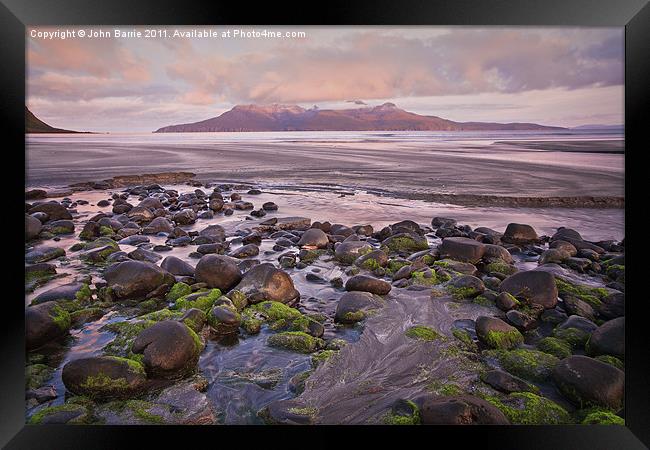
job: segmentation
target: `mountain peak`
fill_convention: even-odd
[[[295,105],[273,104],[260,105],[252,104],[246,105],[237,105],[231,110],[254,112],[270,114],[289,113],[295,114],[299,114],[305,112],[305,109],[299,106]]]

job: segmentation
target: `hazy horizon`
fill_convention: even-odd
[[[282,104],[321,109],[349,109],[392,102],[405,111],[463,122],[526,122],[569,128],[589,124],[622,125],[624,101],[623,28],[451,27],[196,27],[159,27],[168,30],[261,30],[305,32],[305,37],[272,39],[256,38],[94,38],[46,39],[30,36],[31,31],[55,31],[64,27],[27,28],[27,106],[36,116],[53,127],[83,131],[110,132],[148,132],[169,125],[200,121],[217,116],[239,104]],[[85,30],[144,30],[144,27],[87,27],[76,27]]]

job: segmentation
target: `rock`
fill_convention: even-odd
[[[195,212],[191,209],[185,209],[176,213],[172,216],[172,220],[179,225],[187,225],[192,224],[196,222],[197,216]]]
[[[587,303],[583,301],[576,297],[570,296],[564,296],[563,300],[564,308],[568,314],[581,316],[593,321],[595,320],[595,313],[592,307]]]
[[[511,349],[523,343],[524,339],[523,335],[515,328],[509,325],[503,321],[494,317],[481,316],[477,318],[475,327],[477,335],[480,341],[492,348],[499,349]]]
[[[442,258],[448,258],[462,262],[468,262],[473,264],[477,262],[483,257],[485,250],[485,245],[469,238],[459,237],[444,238],[442,243],[438,248]]]
[[[223,242],[225,239],[225,231],[223,227],[219,225],[210,225],[204,229],[199,232],[199,236],[208,238],[213,243]]]
[[[512,256],[505,247],[499,245],[489,244],[484,244],[485,251],[484,252],[483,257],[486,258],[500,260],[508,264],[512,264],[513,260]]]
[[[586,345],[587,352],[590,356],[609,355],[615,356],[621,359],[625,359],[625,317],[619,317],[605,323],[593,331]]]
[[[617,411],[621,408],[623,402],[625,378],[624,372],[608,364],[585,356],[575,355],[564,359],[556,366],[553,372],[553,379],[561,392],[572,402],[581,408],[586,408],[592,406],[601,406]]]
[[[384,251],[380,250],[374,250],[364,255],[359,257],[354,261],[354,265],[368,270],[374,270],[381,267],[385,267],[388,262],[388,257]]]
[[[319,248],[326,248],[329,242],[328,236],[321,230],[317,228],[310,228],[304,232],[299,241],[298,240],[298,245],[302,247],[303,246]]]
[[[242,259],[248,258],[259,255],[259,247],[254,244],[247,244],[233,251],[230,255],[232,257]]]
[[[195,270],[192,266],[181,259],[174,256],[167,256],[161,263],[161,268],[174,275],[179,276],[189,276],[193,277]]]
[[[501,239],[504,242],[510,243],[518,245],[525,244],[530,244],[538,242],[539,238],[534,228],[529,225],[525,224],[509,223]]]
[[[397,233],[382,241],[382,247],[385,247],[394,252],[409,252],[409,253],[422,250],[426,250],[429,248],[427,240],[425,237],[419,234],[411,233]]]
[[[77,298],[77,294],[85,300],[90,296],[90,291],[87,284],[77,282],[73,282],[53,288],[40,294],[32,300],[31,305],[36,305],[51,301],[68,300],[74,300]],[[84,296],[85,292],[80,292],[82,289],[88,293]]]
[[[549,263],[561,263],[570,257],[569,253],[562,249],[552,248],[546,250],[541,254],[537,264],[541,265]]]
[[[262,208],[267,211],[277,211],[278,209],[278,205],[273,202],[267,202],[262,205]]]
[[[42,229],[42,225],[40,221],[36,218],[29,215],[25,214],[25,240],[28,241],[37,237]]]
[[[324,348],[325,344],[323,340],[312,336],[304,332],[283,332],[270,336],[267,341],[268,345],[274,347],[278,347],[302,353],[312,353],[320,349]]]
[[[266,300],[277,301],[283,303],[290,303],[298,299],[300,294],[295,288],[291,277],[285,272],[276,268],[271,263],[265,263],[257,265],[244,274],[236,289],[244,294],[250,303],[254,304]]]
[[[561,240],[554,240],[549,243],[549,248],[552,249],[557,250],[561,252],[565,252],[569,256],[577,256],[577,249],[571,243]]]
[[[471,275],[462,275],[453,280],[447,288],[450,293],[457,299],[468,298],[473,298],[481,294],[485,291],[485,287],[482,281],[478,278]]]
[[[496,306],[503,311],[508,311],[514,308],[518,305],[518,301],[510,294],[507,292],[501,292],[496,299]]]
[[[350,278],[345,285],[345,289],[348,291],[360,291],[380,295],[387,295],[391,289],[391,284],[384,281],[373,277],[363,275],[357,275]]]
[[[198,358],[203,346],[199,338],[191,329],[181,322],[170,320],[163,320],[142,331],[133,342],[132,349],[134,353],[144,355],[143,362],[147,375],[154,378],[175,379],[183,377],[194,371],[198,362]]]
[[[431,222],[432,229],[433,228],[451,228],[455,226],[456,226],[457,222],[455,219],[440,217],[434,217]]]
[[[44,262],[52,260],[60,257],[65,255],[66,253],[64,249],[56,247],[40,246],[39,247],[25,254],[25,262],[31,264]]]
[[[218,288],[225,292],[229,290],[240,282],[242,275],[235,259],[226,256],[211,254],[202,256],[195,269],[195,277],[197,281],[206,283],[209,288]]]
[[[529,331],[537,326],[537,320],[529,315],[517,310],[511,310],[506,313],[506,317],[508,321],[517,328],[524,331]]]
[[[153,293],[159,293],[163,294],[172,287],[175,282],[173,275],[161,268],[149,262],[137,261],[124,261],[109,266],[104,272],[104,277],[114,296],[118,299],[131,299],[144,298]]]
[[[173,231],[174,227],[173,223],[166,218],[162,217],[156,217],[145,227],[143,228],[142,233],[145,234],[156,234],[162,232],[166,233],[170,233]]]
[[[553,308],[557,303],[558,291],[554,277],[551,273],[535,270],[530,271],[519,272],[503,280],[499,287],[500,292],[507,292],[517,298],[525,299],[526,302],[542,306],[547,309]]]
[[[184,425],[210,425],[216,423],[216,418],[209,401],[206,395],[198,391],[196,387],[196,383],[191,379],[183,383],[177,384],[163,390],[155,401],[159,404],[168,405],[173,413],[173,419],[172,423],[176,423]]]
[[[492,350],[489,352],[495,352],[495,356],[498,360],[502,368],[514,375],[524,379],[538,382],[542,382],[551,376],[552,371],[559,361],[555,356],[536,350],[531,350],[524,348],[519,348],[507,351],[501,350]]]
[[[52,202],[41,203],[34,206],[28,210],[29,214],[40,212],[46,213],[51,221],[60,220],[72,220],[73,217],[66,207],[55,201],[50,201]]]
[[[32,189],[25,192],[25,199],[28,200],[35,200],[44,199],[47,197],[47,193],[45,190],[39,189]]]
[[[269,220],[274,221],[273,226],[280,230],[306,230],[310,228],[311,223],[311,219],[302,217],[286,217],[282,218],[274,218]],[[264,226],[264,223],[259,224]]]
[[[353,291],[343,294],[338,302],[335,315],[335,321],[342,323],[352,323],[360,321],[366,318],[369,312],[384,306],[378,297],[366,292]]]
[[[196,308],[189,308],[178,320],[182,322],[190,328],[196,333],[200,332],[207,321],[207,317],[204,311],[200,309]]]
[[[87,396],[93,399],[101,400],[112,399],[126,399],[140,395],[146,389],[146,379],[144,367],[138,362],[130,359],[107,356],[75,359],[65,364],[62,371],[62,380],[67,390],[77,395]]]
[[[223,335],[224,334],[237,333],[242,320],[240,315],[237,310],[231,302],[227,299],[228,303],[222,303],[215,306],[209,313],[207,318],[209,323],[217,334]]]
[[[150,209],[146,207],[137,206],[132,208],[126,213],[128,218],[137,223],[149,222],[155,218],[154,214]]]
[[[538,390],[535,386],[522,379],[501,370],[490,370],[486,372],[481,376],[481,380],[487,384],[500,391],[505,393],[522,392],[537,392]]]
[[[140,235],[132,235],[118,241],[119,246],[120,245],[127,245],[136,246],[139,244],[147,243],[151,241],[148,237]]]
[[[427,394],[414,399],[414,403],[418,406],[421,424],[426,425],[508,425],[510,423],[503,413],[497,408],[490,403],[480,398],[468,395],[452,396],[439,396],[432,394]]]
[[[372,251],[373,250],[371,246],[365,242],[361,241],[349,241],[347,242],[343,242],[337,245],[335,249],[335,260],[344,264],[351,264],[358,258]]]
[[[317,412],[315,408],[308,407],[296,400],[291,399],[287,400],[281,400],[272,402],[266,407],[257,413],[267,424],[292,425],[313,425]]]
[[[625,312],[625,294],[621,293],[613,293],[603,299],[602,300],[602,304],[598,311],[601,316],[606,319],[611,319],[623,316]]]
[[[71,324],[70,314],[54,302],[47,302],[42,304],[26,308],[25,317],[25,326],[26,332],[25,336],[26,348],[29,350],[34,350],[58,338],[67,334]]]

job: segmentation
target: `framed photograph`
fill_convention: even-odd
[[[647,199],[635,202],[629,183],[648,144],[642,130],[647,119],[650,8],[645,1],[530,1],[329,3],[307,13],[302,5],[203,5],[199,2],[3,1],[3,109],[8,153],[25,155],[7,167],[10,181],[7,245],[9,308],[2,346],[4,363],[2,444],[9,448],[119,448],[137,437],[168,445],[189,439],[254,439],[267,446],[293,433],[315,445],[332,445],[339,439],[437,439],[445,437],[503,448],[641,449],[650,444],[648,349],[639,261],[629,265],[630,233],[630,201],[641,211]],[[16,224],[21,208],[25,218],[23,242]]]

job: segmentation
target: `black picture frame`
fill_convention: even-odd
[[[120,24],[217,25],[221,24],[334,25],[518,25],[551,26],[620,26],[626,29],[625,93],[626,183],[625,240],[634,243],[643,237],[633,230],[629,212],[645,207],[643,193],[636,199],[630,182],[644,179],[642,164],[634,164],[648,149],[647,129],[650,70],[650,7],[647,0],[449,0],[351,1],[337,0],[308,5],[304,2],[261,3],[154,0],[2,0],[0,7],[0,45],[3,67],[0,73],[2,92],[1,122],[6,126],[4,137],[5,157],[17,156],[3,171],[5,181],[10,183],[3,203],[7,210],[3,222],[7,249],[3,298],[0,383],[0,443],[11,449],[47,449],[52,448],[109,449],[129,448],[138,440],[148,447],[187,445],[198,446],[201,438],[211,445],[246,445],[320,447],[368,445],[368,438],[387,445],[391,441],[408,445],[451,445],[455,442],[505,449],[581,448],[598,449],[640,449],[650,445],[650,385],[647,381],[650,341],[643,312],[647,298],[629,295],[626,334],[626,426],[396,427],[304,427],[289,430],[284,427],[255,427],[254,433],[240,427],[144,427],[25,425],[24,404],[24,304],[19,300],[24,294],[20,261],[25,252],[20,239],[10,239],[21,234],[20,210],[25,208],[19,192],[24,191],[24,171],[19,170],[24,143],[25,59],[25,27],[31,25]],[[629,260],[628,291],[633,294],[641,283],[640,249],[629,245],[627,255]]]

